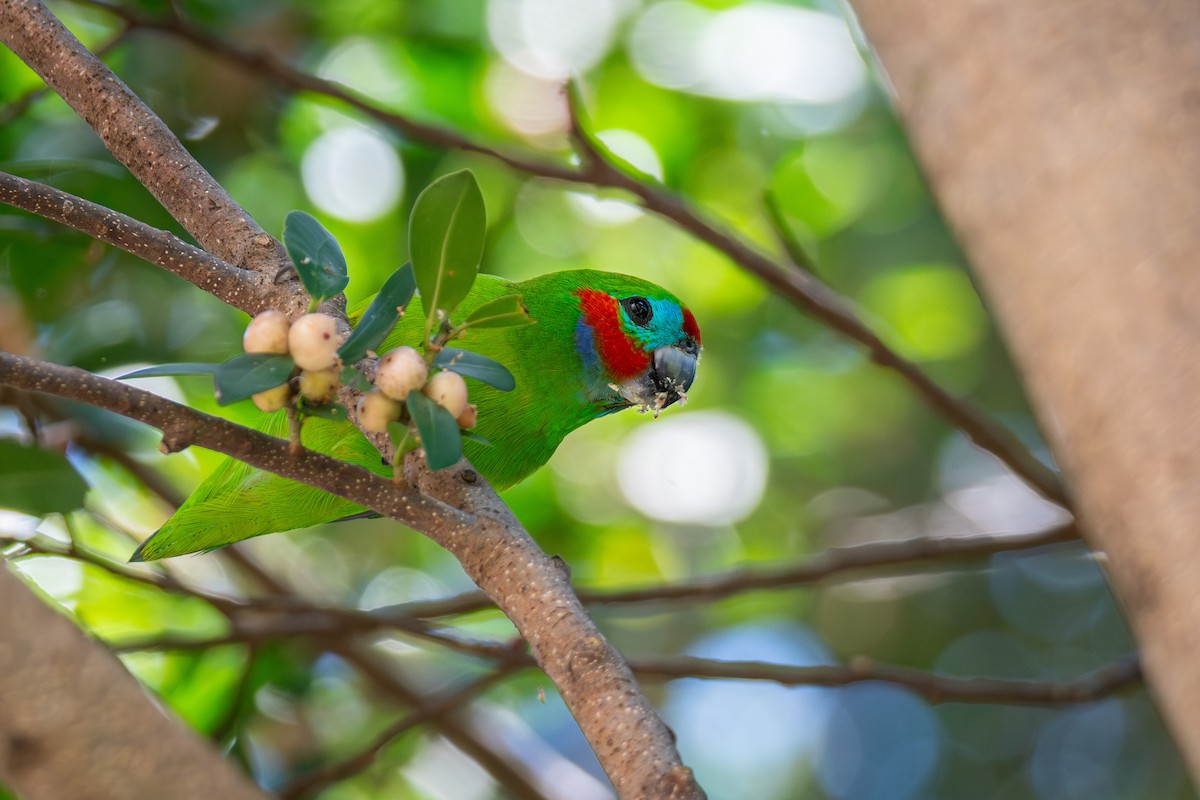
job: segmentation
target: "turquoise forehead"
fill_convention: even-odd
[[[674,344],[684,336],[683,327],[683,314],[679,305],[671,300],[646,297],[654,311],[649,326],[644,328],[632,322],[623,305],[619,306],[622,324],[625,331],[647,351]]]

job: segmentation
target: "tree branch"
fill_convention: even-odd
[[[882,567],[902,567],[932,561],[957,561],[1078,540],[1079,533],[1073,522],[1031,534],[914,538],[900,541],[831,548],[795,564],[769,568],[742,567],[721,574],[700,577],[690,581],[631,589],[603,590],[580,588],[575,591],[585,605],[683,601],[688,600],[717,600],[750,591],[811,585],[852,571]],[[379,609],[375,614],[383,618],[418,618],[427,619],[471,613],[491,606],[489,599],[480,592],[467,592],[438,600],[417,601]]]
[[[42,86],[29,91],[0,108],[0,128],[7,125],[24,115],[29,108],[41,98],[53,93],[49,86]],[[96,48],[93,52],[98,58],[103,58],[124,41],[129,31],[128,26],[122,26],[108,41]]]
[[[116,159],[126,166],[203,248],[228,263],[272,277],[289,263],[281,245],[261,228],[195,160],[159,118],[97,57],[88,50],[37,0],[0,0],[0,40],[28,65],[93,128]],[[291,284],[279,291],[277,308],[293,311],[305,305],[298,286]]]
[[[173,453],[193,444],[228,455],[261,469],[329,491],[415,528],[451,552],[474,582],[492,597],[529,643],[540,667],[553,680],[621,797],[702,797],[689,770],[680,763],[671,734],[640,692],[624,660],[603,637],[573,593],[561,564],[542,553],[478,474],[466,466],[432,473],[409,466],[412,477],[425,494],[393,483],[359,467],[306,450],[291,456],[286,442],[188,408],[132,387],[84,372],[0,352],[0,383],[78,400],[143,422],[163,431],[163,449]]]
[[[266,309],[275,307],[280,292],[271,279],[259,273],[235,267],[165,231],[154,228],[128,216],[41,183],[0,172],[0,202],[21,209],[80,231],[176,274],[227,303],[253,316]]]
[[[1200,225],[1200,18],[1194,0],[1159,0],[1152,5],[1109,0],[983,0],[964,4],[931,0],[853,0],[859,19],[888,75],[908,139],[949,224],[957,233],[1028,386],[1029,396],[1071,485],[1090,544],[1108,554],[1107,574],[1139,646],[1149,686],[1195,782],[1200,780],[1200,575],[1200,412],[1200,359],[1196,358],[1200,312]]]
[[[160,800],[167,798],[219,797],[228,800],[265,800],[265,796],[185,726],[163,713],[115,658],[79,631],[74,624],[48,606],[7,569],[0,568],[0,630],[4,630],[5,646],[0,648],[0,781],[24,799],[43,800],[84,797],[99,800]]]
[[[1045,497],[1066,508],[1070,505],[1055,472],[1032,455],[1013,434],[968,402],[947,392],[912,362],[890,349],[856,314],[851,303],[797,265],[778,262],[706,216],[664,186],[633,178],[611,162],[581,129],[578,108],[572,109],[575,138],[585,159],[579,168],[487,147],[452,129],[417,121],[375,105],[341,86],[298,70],[266,51],[236,46],[211,35],[178,16],[163,20],[105,0],[80,0],[116,14],[132,28],[155,30],[176,36],[245,69],[255,76],[268,75],[294,91],[306,91],[333,98],[412,139],[446,149],[458,149],[487,155],[515,169],[549,179],[628,191],[648,210],[668,220],[710,246],[764,282],[793,305],[864,348],[874,362],[897,373],[929,407],[967,435],[977,445],[995,455]]]
[[[351,777],[370,767],[383,749],[399,737],[413,728],[455,711],[467,704],[511,674],[516,666],[512,664],[501,664],[497,669],[471,681],[457,690],[430,701],[423,702],[410,713],[385,729],[355,755],[325,766],[314,772],[293,780],[276,793],[281,800],[295,800],[312,795],[335,782]]]
[[[765,680],[788,686],[845,686],[860,682],[883,681],[908,688],[932,703],[995,703],[1041,705],[1090,702],[1137,685],[1142,680],[1137,656],[1129,656],[1077,679],[1055,682],[952,677],[899,667],[873,664],[867,659],[853,661],[848,665],[803,667],[748,661],[718,661],[689,657],[631,662],[631,666],[643,679],[706,678],[736,680]]]
[[[910,689],[932,703],[952,702],[982,704],[1051,705],[1089,702],[1132,687],[1142,680],[1137,656],[1125,657],[1082,677],[1061,681],[964,678],[937,674],[922,670],[877,664],[866,658],[855,658],[843,665],[797,666],[754,661],[728,661],[682,656],[673,658],[636,660],[628,663],[633,672],[644,680],[670,680],[688,678],[763,681],[789,686],[840,687],[862,682],[883,682]],[[339,613],[315,625],[293,624],[286,617],[297,612],[285,612],[277,625],[204,639],[163,636],[112,645],[115,652],[145,651],[199,650],[236,643],[252,644],[272,638],[311,636],[332,641],[361,634],[359,626],[368,621],[357,617],[356,612],[345,610],[350,627],[336,624]],[[465,655],[497,661],[507,669],[536,666],[533,659],[510,644],[475,641],[467,642],[444,634],[426,638]],[[387,627],[381,619],[375,627]]]
[[[791,686],[843,686],[866,681],[885,682],[911,689],[931,702],[1038,704],[1063,704],[1087,702],[1125,689],[1141,680],[1137,657],[1126,657],[1080,678],[1061,681],[1047,681],[951,677],[918,670],[877,664],[861,656],[844,665],[802,667],[749,661],[722,661],[690,657],[635,661],[630,664],[634,673],[646,679],[706,678],[769,681]],[[394,629],[474,658],[485,658],[509,669],[537,666],[534,660],[520,649],[520,639],[507,643],[464,639],[415,621],[351,609],[317,606],[297,598],[285,605],[250,598],[231,607],[220,606],[234,625],[229,634],[201,639],[163,635],[135,641],[109,643],[116,652],[139,650],[199,650],[231,644],[254,645],[270,639],[313,637],[325,650],[343,651],[348,641],[365,633]],[[77,550],[35,541],[28,544],[36,552],[56,553],[98,563],[104,561]],[[185,592],[205,602],[224,603],[225,599],[200,590],[183,587]]]

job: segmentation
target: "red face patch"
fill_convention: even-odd
[[[651,365],[651,355],[640,349],[622,329],[619,313],[618,300],[603,292],[590,289],[580,289],[575,293],[579,297],[583,320],[592,330],[597,354],[606,371],[616,380],[622,381],[641,374]]]
[[[683,318],[683,328],[684,332],[693,338],[698,345],[702,344],[700,332],[696,321],[692,313],[686,308],[682,308]]]

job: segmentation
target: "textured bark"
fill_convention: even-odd
[[[689,768],[680,763],[673,736],[641,692],[625,659],[603,636],[571,588],[566,564],[525,543],[528,537],[519,521],[469,465],[431,473],[413,452],[406,461],[407,478],[423,493],[473,515],[486,535],[438,542],[455,554],[475,583],[492,598],[520,598],[519,602],[502,608],[530,647],[539,666],[551,678],[622,798],[669,798],[673,800],[704,797]]]
[[[231,266],[220,259],[179,239],[169,232],[159,230],[118,212],[39,183],[0,172],[0,202],[22,209],[88,234],[176,274],[227,303],[253,316],[271,306],[272,294],[275,288],[270,279],[261,274]]]
[[[0,567],[0,675],[0,782],[26,800],[58,800],[83,797],[92,800],[162,800],[209,797],[225,800],[265,800],[266,796],[191,731],[158,708],[115,657],[50,608],[7,569]]]
[[[1145,674],[1194,776],[1200,777],[1200,478],[1200,35],[1200,9],[1193,0],[1130,3],[1123,0],[977,0],[950,4],[939,0],[854,0],[862,23],[896,90],[899,108],[930,183],[971,258],[1029,386],[1037,412],[1068,478],[1088,543],[1106,552],[1111,579],[1143,652]]]

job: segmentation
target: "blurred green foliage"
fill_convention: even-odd
[[[407,258],[406,217],[419,190],[440,175],[469,166],[481,183],[489,226],[482,270],[515,278],[585,266],[633,273],[665,285],[692,307],[704,335],[704,358],[687,406],[656,421],[626,411],[573,434],[550,465],[505,496],[546,551],[563,556],[579,586],[615,588],[684,580],[737,566],[789,563],[830,546],[1047,527],[1063,518],[921,404],[908,387],[703,244],[618,197],[521,174],[483,155],[442,151],[375,125],[329,99],[291,92],[160,33],[133,30],[106,59],[266,229],[280,235],[287,210],[310,211],[339,239],[351,269],[350,303],[370,294]],[[1044,455],[1023,391],[961,255],[932,203],[873,70],[830,57],[792,78],[819,81],[803,93],[778,79],[793,66],[769,33],[840,30],[849,44],[839,3],[432,0],[416,3],[181,0],[188,17],[227,41],[263,47],[412,118],[453,127],[495,147],[566,159],[561,75],[579,73],[596,129],[624,159],[653,157],[666,185],[762,248],[780,251],[762,202],[768,190],[821,273],[894,348],[1003,422]],[[821,690],[689,680],[646,686],[675,729],[682,754],[714,798],[1191,798],[1176,752],[1144,691],[1063,709],[926,703],[903,690],[878,684]],[[858,657],[957,675],[1059,680],[1097,668],[1134,648],[1095,563],[1075,545],[969,563],[854,575],[819,587],[743,593],[725,601],[595,607],[600,626],[630,658],[683,654],[815,664]],[[30,333],[41,357],[113,375],[147,363],[223,360],[238,351],[244,316],[163,271],[29,215],[0,209],[0,331]],[[200,731],[215,733],[269,789],[324,761],[355,753],[398,715],[341,659],[292,642],[124,655],[127,665]],[[423,538],[385,521],[363,521],[253,540],[256,557],[309,596],[366,609],[470,589],[454,561]],[[0,166],[184,235],[59,99],[48,96],[0,126]],[[23,558],[19,569],[99,637],[116,642],[165,634],[200,638],[224,633],[224,619],[201,602],[160,592],[60,557]],[[490,689],[477,704],[477,720],[534,772],[571,774],[574,797],[604,796],[603,779],[561,705],[540,675],[529,670]],[[36,520],[0,514],[0,536],[38,531],[123,559],[170,511],[109,459],[72,449],[70,461],[89,483],[88,511]],[[508,796],[435,735],[416,730],[387,748],[371,769],[324,792],[323,798]],[[107,416],[57,403],[57,414],[112,443],[186,493],[217,462],[213,453],[157,454],[155,436]],[[452,689],[484,668],[468,658],[391,638],[380,651],[429,695]],[[120,31],[117,18],[91,6],[51,4],[87,44],[98,48]],[[217,592],[247,590],[217,555],[180,559],[173,570]],[[0,109],[22,100],[40,82],[7,51],[0,52]],[[203,377],[146,383],[211,412],[216,409]],[[513,629],[493,612],[453,620],[463,634],[501,639]],[[761,46],[728,52],[704,46],[740,25]],[[735,434],[677,424],[699,410],[736,423]],[[676,447],[690,457],[676,473],[636,477]],[[2,409],[0,437],[19,434],[21,417]],[[167,15],[166,0],[125,1],[148,14]],[[242,422],[257,414],[246,402],[221,411]]]

